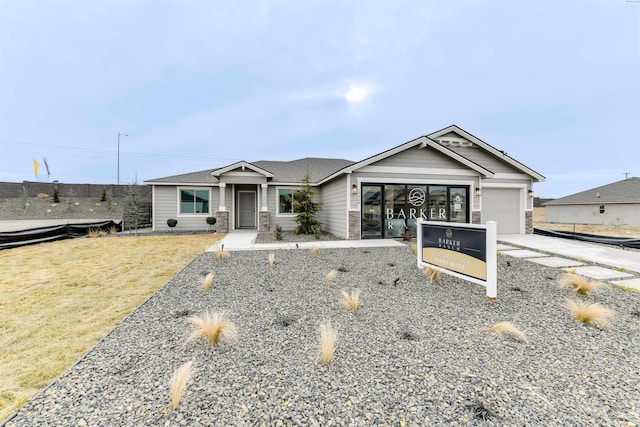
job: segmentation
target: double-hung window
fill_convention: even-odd
[[[296,189],[282,188],[278,190],[278,214],[282,214],[287,215],[287,214],[292,215],[296,213],[293,201],[294,196]]]
[[[180,189],[180,214],[209,214],[209,190],[191,189]]]

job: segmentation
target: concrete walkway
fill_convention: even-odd
[[[227,235],[227,236],[205,251],[208,252],[216,252],[221,245],[225,251],[258,250],[306,249],[310,249],[315,246],[321,249],[332,248],[362,248],[385,247],[401,247],[406,245],[398,241],[391,239],[350,240],[320,241],[268,243],[259,244],[255,243],[258,234],[254,231],[235,230]]]
[[[603,265],[635,272],[640,274],[640,252],[633,250],[625,250],[608,245],[604,245],[568,239],[532,234],[506,234],[498,236],[498,241],[545,253],[558,255],[572,259],[577,259]]]

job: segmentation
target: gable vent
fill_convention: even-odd
[[[441,139],[437,141],[442,145],[444,146],[457,147],[473,147],[474,145],[473,143],[467,140],[463,139]]]

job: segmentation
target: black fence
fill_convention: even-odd
[[[11,232],[0,232],[0,250],[40,243],[67,239],[86,236],[92,231],[108,233],[114,231],[122,231],[121,224],[113,221],[107,221],[103,222],[78,224],[69,224],[31,229]]]
[[[564,232],[534,228],[534,234],[578,240],[611,245],[626,248],[624,247],[640,249],[640,239],[636,238],[625,238],[601,236],[581,233]]]

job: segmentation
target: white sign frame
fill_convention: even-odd
[[[486,287],[486,295],[488,299],[493,300],[497,299],[497,222],[493,221],[487,221],[486,224],[472,224],[432,221],[427,221],[420,219],[417,222],[417,264],[420,269],[428,267],[439,271]],[[467,229],[485,229],[486,249],[486,280],[468,276],[451,270],[439,265],[436,265],[423,261],[423,246],[422,225],[433,225],[441,227],[445,226]]]

